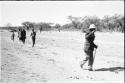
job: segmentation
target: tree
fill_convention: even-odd
[[[16,31],[17,31],[17,27],[13,27],[11,23],[7,23],[4,28],[11,31],[11,32]]]
[[[24,22],[21,24],[25,27],[26,27],[27,30],[31,29],[32,27],[33,29],[35,25],[36,24],[28,21],[25,22]]]
[[[43,27],[42,24],[44,23],[38,23],[38,25],[40,33],[41,33],[42,29],[43,31]]]
[[[67,23],[69,24],[65,24],[61,26],[62,29],[71,30],[75,29],[72,27],[75,26],[71,23]]]
[[[12,25],[11,23],[8,23],[4,26],[9,27],[13,26]]]
[[[104,16],[103,21],[103,27],[109,31],[117,31],[124,32],[124,16],[116,14],[115,15],[110,17],[108,16]]]
[[[56,30],[57,28],[60,33],[61,24],[60,26],[60,24],[56,24],[55,26]]]
[[[11,26],[13,25],[10,23],[8,23],[4,26],[8,28],[8,29],[12,29]]]
[[[75,29],[80,29],[82,27],[80,27],[82,19],[81,17],[76,17],[68,16],[68,18],[71,22],[73,25]]]
[[[90,24],[95,24],[97,28],[98,31],[100,31],[100,19],[97,17],[95,16],[87,17],[88,16],[84,17],[84,19],[82,23],[82,31],[85,32],[88,27],[89,29]]]
[[[104,16],[103,19],[102,23],[103,22],[104,22],[104,26],[102,26],[106,28],[104,29],[110,30],[110,29],[109,25],[110,27],[109,20],[110,22],[110,17],[108,16]]]
[[[51,24],[52,24],[54,23],[49,23],[42,22],[38,23],[38,24],[40,32],[43,30],[50,30],[51,28]]]

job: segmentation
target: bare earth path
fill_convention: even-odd
[[[84,57],[84,53],[82,50],[84,43],[84,34],[79,32],[55,32],[57,31],[37,33],[37,35],[36,44],[34,48],[31,47],[31,40],[29,36],[30,32],[27,33],[27,37],[25,45],[18,41],[17,37],[17,33],[16,36],[14,43],[10,38],[11,33],[7,31],[1,31],[0,33],[1,35],[1,39],[0,37],[1,43],[1,82],[4,83],[88,83],[86,82],[91,83],[97,82],[102,83],[124,83],[124,45],[123,38],[124,40],[124,35],[119,33],[96,33],[96,39],[95,43],[99,45],[99,47],[97,51],[94,63],[94,71],[92,71],[82,70],[79,66],[80,62],[83,58]],[[87,64],[83,68],[87,68]]]

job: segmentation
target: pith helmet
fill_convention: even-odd
[[[93,24],[92,23],[89,27],[89,29],[96,29],[96,26]]]

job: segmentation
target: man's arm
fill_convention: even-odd
[[[98,46],[94,43],[93,42],[94,48],[98,48]]]
[[[92,32],[88,32],[85,34],[85,38],[89,38],[93,33]]]
[[[88,32],[85,34],[85,38],[89,38],[93,33],[94,35],[95,30],[91,31],[93,32]]]

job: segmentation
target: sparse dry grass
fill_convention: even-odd
[[[4,32],[0,32],[1,34],[1,49],[2,53],[1,58],[1,66],[2,70],[1,71],[2,81],[5,83],[9,82],[10,83],[14,83],[40,82],[46,82],[50,83],[55,82],[61,83],[60,82],[68,83],[71,82],[80,83],[84,81],[89,83],[92,82],[104,82],[115,83],[113,82],[119,83],[119,82],[123,83],[124,79],[124,72],[123,74],[124,66],[124,39],[124,35],[120,33],[111,33],[113,34],[107,33],[101,33],[97,32],[96,35],[96,39],[95,43],[99,45],[99,47],[97,51],[95,59],[94,66],[95,71],[91,72],[84,70],[80,69],[79,64],[79,62],[83,59],[84,53],[82,49],[84,44],[84,33],[76,32],[69,32],[65,31],[61,32],[51,31],[39,33],[38,31],[36,39],[36,44],[34,48],[31,47],[31,43],[30,32],[27,33],[27,35],[26,44],[24,45],[20,42],[19,42],[17,38],[17,33],[16,35],[15,42],[11,41],[10,37],[11,33],[6,31],[2,31]],[[88,67],[86,63],[85,68]]]

